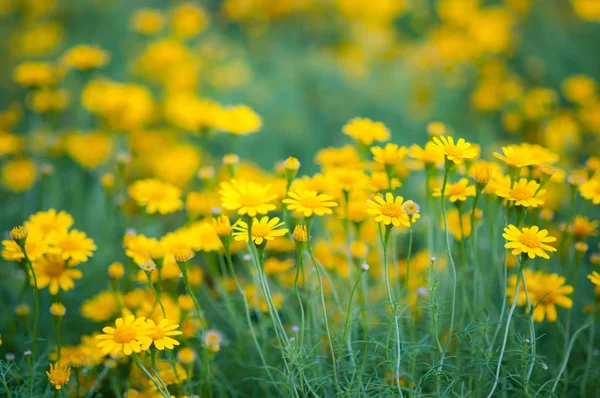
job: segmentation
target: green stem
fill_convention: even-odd
[[[170,395],[168,389],[164,382],[160,376],[159,371],[156,360],[156,349],[153,348],[152,347],[150,351],[151,355],[151,364],[156,378],[159,383],[162,387],[164,391],[165,392],[166,392],[170,398]],[[176,369],[175,371],[175,375],[177,375]]]
[[[166,312],[164,307],[161,301],[158,293],[154,286],[152,279],[151,272],[144,272],[146,273],[149,285],[158,303],[161,308],[164,320],[165,318],[166,320]]]
[[[346,312],[345,327],[342,339],[340,341],[340,345],[339,349],[340,353],[340,356],[342,356],[342,345],[348,335],[348,332],[350,328],[350,323],[351,311],[353,300],[354,295],[357,288],[361,280],[362,275],[365,271],[361,268],[358,276],[352,288],[349,300],[347,314]]]
[[[34,283],[34,317],[33,324],[32,339],[33,353],[37,358],[37,346],[36,342],[37,338],[37,330],[39,315],[39,296],[37,279],[35,271],[30,260],[26,251],[25,244],[19,244],[23,252],[25,261],[32,275]]]
[[[162,389],[160,385],[154,378],[150,373],[141,363],[136,353],[133,353],[132,356],[135,363],[138,367],[152,382],[161,395],[166,398],[170,398],[170,395],[166,394],[165,393]]]
[[[554,392],[561,378],[563,373],[566,369],[569,358],[574,345],[577,338],[580,333],[587,328],[590,327],[591,322],[582,326],[574,333],[569,345],[566,354],[565,352],[565,357],[560,370],[556,378],[551,391]]]
[[[304,280],[305,277],[304,274],[302,248],[297,248],[296,253],[297,257],[296,264],[296,273],[294,283],[294,287],[297,299],[300,307],[301,315],[300,344],[301,351],[304,347],[305,321],[305,315],[303,301],[301,297],[299,292],[298,285],[299,275],[302,274]]]

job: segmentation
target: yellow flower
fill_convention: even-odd
[[[108,266],[108,274],[111,279],[113,279],[117,280],[122,278],[125,274],[125,270],[123,265],[119,262],[114,262]]]
[[[115,327],[104,327],[102,330],[104,334],[96,336],[96,339],[101,340],[97,345],[105,355],[109,355],[114,356],[122,352],[126,355],[131,355],[133,352],[138,353],[142,350],[142,346],[148,346],[152,343],[152,339],[148,334],[148,328],[145,317],[140,317],[136,319],[133,315],[129,315],[124,319],[119,317],[115,322]]]
[[[10,236],[13,240],[14,241],[18,243],[26,239],[28,235],[28,231],[26,227],[22,226],[16,226],[11,229]]]
[[[451,161],[455,164],[461,164],[463,160],[470,160],[476,158],[478,155],[478,150],[462,138],[459,138],[455,145],[453,137],[439,136],[440,137],[434,136],[433,139],[434,147],[437,151],[442,153],[448,161]]]
[[[570,234],[577,240],[584,240],[592,236],[597,236],[598,221],[590,221],[589,218],[577,215],[574,219],[572,224],[568,228]]]
[[[67,266],[64,259],[59,255],[50,254],[32,263],[36,275],[37,281],[38,289],[42,289],[48,286],[50,294],[54,295],[58,294],[59,290],[66,291],[71,290],[74,286],[73,280],[77,280],[82,278],[82,273],[80,270]],[[30,282],[33,287],[34,281],[32,277]]]
[[[42,88],[31,93],[30,101],[30,105],[32,109],[39,113],[59,112],[67,107],[69,100],[69,96],[67,91],[63,89],[54,89]]]
[[[530,303],[537,304],[533,314],[533,319],[537,322],[543,322],[545,318],[550,322],[555,322],[557,318],[556,305],[567,309],[572,307],[572,300],[566,296],[574,291],[573,287],[565,284],[565,278],[555,274],[548,274],[542,271],[538,271],[534,272],[529,269],[524,269],[525,282],[527,286],[527,294],[529,295]],[[517,275],[512,275],[509,279],[509,285],[507,289],[507,295],[510,301],[513,301],[516,289]],[[527,298],[524,289],[520,289],[518,300],[518,306],[525,306]]]
[[[386,193],[385,198],[380,195],[376,195],[366,201],[367,208],[367,212],[372,215],[375,215],[375,221],[383,223],[384,225],[403,226],[409,227],[412,224],[404,209],[404,199],[400,196],[395,197],[390,193]],[[416,220],[418,217],[416,214],[413,218]]]
[[[227,236],[231,233],[232,229],[229,218],[223,215],[213,219],[213,225],[214,229],[218,236],[222,237]]]
[[[427,142],[423,149],[416,144],[411,146],[410,151],[410,156],[414,159],[421,161],[426,165],[439,165],[444,163],[444,159],[445,155],[437,150],[437,146],[432,142]]]
[[[192,257],[193,259],[194,254],[190,247],[187,245],[183,243],[179,243],[171,250],[173,255],[173,258],[178,262],[184,262],[189,261]]]
[[[177,187],[171,184],[155,179],[139,180],[130,185],[128,191],[133,200],[135,200],[139,206],[146,206],[146,210],[148,214],[153,214],[157,213],[164,214],[168,214],[174,212],[183,208],[183,203],[181,199],[181,190]]]
[[[509,166],[518,167],[518,168],[533,165],[537,165],[543,162],[538,160],[533,157],[531,152],[527,151],[527,149],[521,146],[513,145],[509,146],[502,147],[502,153],[494,152],[493,156],[502,161]]]
[[[216,127],[220,129],[235,135],[245,135],[257,132],[262,126],[262,120],[259,115],[247,106],[242,105],[223,109],[217,114],[219,115],[216,121]]]
[[[371,151],[374,156],[374,161],[384,166],[389,165],[394,165],[400,162],[405,158],[409,151],[405,146],[400,147],[396,144],[389,143],[384,147],[375,146],[371,148]]]
[[[31,261],[35,261],[41,258],[45,254],[47,253],[49,248],[48,243],[41,231],[36,226],[29,225],[27,228],[27,239],[25,244],[25,248],[29,258]],[[6,260],[20,261],[20,260],[24,259],[24,255],[20,247],[13,239],[2,241],[3,246],[2,257]]]
[[[113,291],[103,291],[91,298],[83,301],[81,308],[81,313],[84,317],[97,322],[103,322],[112,318],[115,313],[119,310],[119,305]]]
[[[594,284],[598,286],[600,286],[600,275],[598,272],[594,271],[589,275],[587,276],[590,281]]]
[[[195,352],[191,349],[187,347],[184,347],[178,350],[177,357],[178,361],[185,365],[187,365],[193,363],[196,357],[196,356]]]
[[[586,181],[580,185],[579,189],[582,197],[588,200],[591,200],[594,205],[600,204],[600,177],[595,177]]]
[[[97,249],[92,239],[88,238],[84,232],[74,230],[68,231],[70,232],[64,231],[55,233],[49,236],[49,242],[51,246],[50,252],[59,255],[65,260],[69,260],[69,265],[73,266],[82,262],[85,262],[94,254],[91,252]]]
[[[46,211],[41,211],[31,215],[26,223],[27,228],[32,226],[40,231],[45,235],[48,235],[55,232],[67,232],[74,222],[72,216],[63,210],[58,212],[54,209],[50,209]]]
[[[591,77],[584,75],[573,75],[564,79],[561,85],[562,90],[566,98],[572,102],[580,105],[584,105],[593,101],[597,94],[597,83]]]
[[[164,18],[162,14],[159,10],[149,9],[142,9],[136,11],[132,16],[130,24],[132,29],[137,32],[146,35],[152,35],[158,33],[162,28],[164,24]]]
[[[308,239],[307,231],[306,226],[302,225],[296,225],[293,231],[293,239],[298,242],[306,242]]]
[[[288,232],[288,228],[279,228],[286,223],[280,221],[278,217],[269,218],[268,216],[263,216],[259,221],[257,218],[253,218],[252,225],[252,240],[256,245],[260,245],[265,241],[270,241],[277,237],[283,236]],[[237,241],[248,241],[248,223],[239,220],[234,227],[233,237]]]
[[[290,171],[297,171],[300,167],[300,163],[298,159],[294,157],[290,156],[282,163],[285,170]]]
[[[547,243],[556,241],[556,238],[548,236],[548,231],[544,229],[540,230],[536,225],[529,228],[524,227],[520,230],[512,224],[505,228],[502,236],[508,241],[505,245],[505,248],[512,249],[512,254],[517,255],[523,253],[527,254],[532,259],[538,256],[546,259],[550,258],[546,251],[553,252],[557,249],[546,244]]]
[[[24,142],[23,138],[17,135],[6,132],[0,131],[0,157],[7,155],[17,155],[21,153],[24,146]],[[0,130],[3,128],[2,123],[2,117],[4,112],[0,112]]]
[[[58,74],[55,68],[48,63],[42,62],[27,62],[19,65],[14,69],[13,78],[19,84],[26,87],[39,87],[53,84],[56,82]]]
[[[220,192],[223,207],[229,210],[237,210],[238,215],[247,215],[254,218],[257,214],[265,214],[277,207],[273,204],[269,203],[277,198],[277,194],[270,194],[271,185],[262,185],[252,182],[248,182],[244,180],[230,180],[220,184]]]
[[[35,182],[37,177],[37,169],[35,163],[28,159],[16,159],[7,162],[3,165],[1,173],[3,184],[11,190],[15,192],[23,192],[29,190]]]
[[[63,317],[66,313],[66,309],[64,305],[60,303],[56,302],[51,304],[50,309],[50,313],[55,316],[58,317]]]
[[[157,239],[153,238],[149,238],[141,234],[131,236],[127,236],[124,240],[125,254],[135,262],[135,264],[140,265],[145,262],[150,261],[154,258],[159,258],[164,256],[164,249]]]
[[[67,51],[62,58],[62,63],[67,66],[73,68],[83,71],[87,71],[93,69],[100,68],[106,65],[109,61],[109,55],[99,47],[87,45],[78,45]]]
[[[500,197],[505,198],[509,201],[514,202],[514,206],[533,207],[537,207],[545,202],[537,197],[538,195],[542,195],[546,192],[545,188],[538,191],[540,184],[533,180],[527,180],[526,178],[522,178],[511,186],[511,179],[508,177],[503,179],[500,186],[496,191],[496,195]]]
[[[89,133],[91,134],[75,133],[70,135],[66,138],[65,145],[66,150],[69,156],[82,167],[88,170],[93,170],[97,168],[106,161],[112,149],[111,139],[109,135],[101,132]]]
[[[450,198],[448,199],[453,203],[457,201],[466,201],[468,196],[475,196],[475,186],[472,185],[468,186],[469,180],[466,178],[462,178],[455,184],[447,184],[444,195]],[[441,196],[441,188],[435,188],[432,195],[435,197]]]
[[[307,190],[297,191],[288,193],[289,198],[284,199],[282,202],[287,205],[288,210],[292,210],[297,214],[306,217],[312,217],[313,215],[320,216],[327,214],[332,214],[333,212],[331,208],[336,207],[338,204],[334,201],[332,196],[324,194],[319,194],[315,191]]]
[[[65,385],[69,382],[70,378],[70,371],[71,371],[70,367],[64,364],[58,363],[50,364],[50,371],[46,371],[46,374],[51,384],[58,390],[62,389],[63,385]]]
[[[355,139],[356,141],[368,146],[372,144],[375,141],[387,141],[390,137],[390,132],[384,124],[380,122],[375,122],[367,118],[354,118],[347,123],[343,128],[343,133]]]
[[[157,324],[152,319],[147,319],[148,334],[151,340],[151,341],[142,345],[142,349],[146,350],[152,343],[158,350],[173,349],[175,345],[179,345],[179,342],[170,336],[182,335],[181,331],[175,330],[180,326],[177,324],[171,323],[166,319],[164,319]]]
[[[193,3],[184,3],[176,8],[173,15],[173,29],[176,36],[183,39],[187,39],[194,36],[204,29],[205,29],[208,23],[208,17],[204,9]]]

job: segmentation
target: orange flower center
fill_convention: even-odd
[[[65,267],[64,266],[64,262],[59,258],[51,258],[47,260],[44,270],[46,275],[47,275],[52,278],[56,278],[62,275],[64,271]]]
[[[385,203],[381,208],[381,213],[386,216],[391,217],[400,217],[404,212],[402,208],[394,203]]]
[[[524,233],[520,236],[519,241],[520,243],[529,248],[539,248],[541,243],[537,235],[529,232],[528,233]]]
[[[527,200],[531,198],[532,196],[528,190],[524,187],[515,187],[512,191],[512,197],[517,200],[521,201],[522,200]]]
[[[270,230],[269,226],[265,224],[257,224],[252,226],[252,233],[253,237],[259,238],[263,238],[269,234]]]
[[[113,336],[113,340],[118,343],[128,343],[135,339],[137,335],[137,330],[131,326],[127,325],[123,325],[117,328]]]
[[[68,237],[67,238],[63,240],[60,244],[60,248],[64,251],[66,252],[70,252],[75,251],[79,249],[79,241]]]
[[[445,148],[445,152],[448,157],[460,158],[462,156],[462,152],[459,148],[454,145],[450,145]]]
[[[150,337],[154,340],[159,340],[163,338],[164,338],[164,332],[162,328],[156,327],[152,329],[152,334],[150,334]]]
[[[319,199],[315,196],[306,196],[299,199],[301,200],[298,201],[300,205],[306,208],[314,209],[320,207],[321,205],[321,200]]]

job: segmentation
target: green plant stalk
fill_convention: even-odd
[[[529,366],[525,375],[524,382],[524,388],[526,396],[529,397],[529,383],[533,368],[535,364],[536,350],[536,337],[534,320],[533,316],[534,308],[530,300],[526,281],[524,271],[521,272],[521,277],[523,284],[526,300],[527,308],[529,312],[530,328],[530,334],[531,356],[531,362]]]
[[[259,355],[261,361],[265,369],[270,380],[274,383],[274,379],[270,371],[260,345],[258,341],[254,327],[252,323],[248,302],[233,266],[231,255],[230,246],[228,242],[224,244],[224,248],[227,262],[231,276],[233,279],[237,289],[241,296],[243,301],[246,318],[250,332]]]
[[[503,268],[504,279],[501,282],[501,288],[503,292],[502,303],[499,321],[494,334],[490,342],[490,346],[488,351],[491,352],[496,339],[500,331],[502,325],[502,321],[504,317],[504,313],[506,309],[507,299],[508,268],[508,256],[509,250],[505,249],[504,263]],[[509,213],[510,208],[507,203],[505,214],[505,227],[509,226],[508,225]]]
[[[561,263],[564,268],[565,264],[564,263],[566,259],[566,255],[567,251],[565,250],[567,242],[567,233],[569,225],[571,225],[573,217],[575,206],[576,197],[577,189],[571,187],[571,193],[569,206],[568,210],[567,221],[561,234],[560,248],[559,250]]]
[[[409,282],[410,276],[410,269],[412,253],[413,239],[413,229],[412,224],[413,224],[412,220],[412,216],[410,217],[409,236],[409,241],[407,257],[406,264],[406,270],[404,288],[406,293],[407,291],[407,287]]]
[[[150,350],[151,356],[151,365],[157,380],[162,387],[165,393],[167,393],[170,398],[170,394],[167,387],[164,382],[160,376],[159,371],[156,360],[156,350],[153,346]],[[177,373],[175,369],[175,373],[177,376]]]
[[[392,290],[390,285],[388,257],[388,244],[390,235],[393,229],[393,226],[386,226],[385,233],[382,244],[383,244],[383,249],[384,269],[386,284],[386,288],[391,311],[394,321],[396,337],[396,345],[397,349],[396,352],[395,377],[399,395],[403,398],[403,394],[400,382],[401,345],[400,334],[398,319],[396,312],[396,305],[392,295]],[[388,344],[389,340],[386,343],[386,350],[389,350]]]
[[[593,357],[595,337],[595,320],[594,313],[596,310],[597,303],[594,303],[592,308],[590,324],[591,324],[589,337],[587,349],[587,355],[585,368],[581,386],[582,396],[586,398],[587,387],[587,383],[592,363]]]
[[[317,273],[321,299],[323,314],[330,351],[332,357],[332,361],[334,376],[334,381],[336,390],[341,393],[341,390],[338,379],[337,369],[335,353],[328,319],[322,277],[320,267],[314,255],[312,247],[311,231],[312,223],[312,218],[308,217],[306,220],[307,233],[308,241],[307,246],[309,255]]]
[[[80,382],[79,377],[80,373],[79,368],[76,368],[75,373],[76,391],[76,398],[79,398],[80,396]]]
[[[302,248],[296,248],[296,273],[294,283],[294,288],[295,292],[299,305],[301,313],[300,341],[299,344],[301,351],[304,347],[305,323],[305,314],[303,302],[298,287],[299,274],[303,275],[303,282],[305,278],[303,264],[303,257]]]
[[[520,262],[519,269],[517,275],[517,280],[515,290],[515,295],[510,309],[507,318],[504,336],[497,367],[496,372],[494,383],[492,389],[487,397],[487,398],[491,398],[498,384],[499,379],[501,371],[502,361],[505,352],[510,326],[510,322],[518,302],[520,288],[521,276],[523,272],[524,267],[527,260],[527,256],[522,255]]]
[[[148,283],[154,295],[156,300],[161,308],[164,320],[165,318],[166,320],[166,312],[164,307],[161,301],[158,293],[154,286],[152,279],[151,272],[143,272],[147,275]]]
[[[154,378],[150,373],[141,363],[136,353],[133,353],[132,356],[135,363],[142,372],[150,379],[162,396],[166,398],[170,398],[170,395],[166,394],[165,393],[162,389],[159,383]]]
[[[565,357],[560,370],[556,378],[551,391],[554,392],[567,366],[570,355],[576,340],[580,333],[584,331],[586,328],[590,327],[591,322],[585,324],[578,329],[573,335],[566,352]]]
[[[477,188],[470,217],[470,221],[471,233],[470,242],[472,259],[474,275],[473,280],[473,306],[476,306],[478,296],[479,285],[478,280],[478,266],[477,243],[477,232],[475,228],[475,217],[477,209],[478,202],[481,194],[481,189]],[[478,313],[478,308],[476,307],[474,309],[474,313]]]
[[[354,295],[359,284],[361,280],[362,275],[364,271],[361,267],[359,273],[359,274],[355,282],[351,291],[349,300],[347,314],[346,312],[345,326],[342,339],[340,341],[340,346],[339,348],[340,356],[342,356],[342,345],[349,333],[350,326],[351,322],[350,321],[352,306]]]
[[[39,296],[37,279],[36,274],[26,250],[24,241],[17,243],[21,249],[24,256],[25,261],[32,275],[34,283],[34,314],[32,336],[32,341],[33,353],[37,358],[37,346],[36,342],[37,338],[37,334],[39,315]]]
[[[447,351],[450,343],[452,339],[452,335],[454,327],[456,303],[457,282],[456,269],[452,254],[450,243],[448,222],[445,201],[444,197],[447,184],[449,171],[452,166],[450,161],[446,160],[446,164],[441,192],[441,203],[444,223],[446,246],[447,253],[449,258],[453,275],[452,305],[450,326],[445,346],[440,363],[440,367],[443,366]]]
[[[59,361],[61,357],[61,332],[60,325],[61,321],[59,317],[54,317],[54,322],[56,335],[57,343],[57,361]]]

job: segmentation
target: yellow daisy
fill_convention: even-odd
[[[365,145],[370,145],[375,141],[387,141],[390,137],[390,132],[384,124],[380,122],[375,122],[367,118],[354,118],[347,123],[343,128],[343,133],[353,138],[357,141]]]
[[[469,181],[467,178],[461,178],[457,183],[453,184],[447,184],[444,194],[444,196],[449,197],[450,202],[462,201],[466,201],[468,196],[475,196],[476,190],[474,185],[468,185]],[[436,188],[433,192],[432,196],[437,197],[441,196],[441,188]]]
[[[505,244],[505,248],[512,249],[512,254],[517,255],[523,253],[527,254],[532,259],[538,256],[546,259],[550,258],[546,251],[553,252],[557,249],[546,244],[547,243],[556,241],[556,238],[548,236],[548,231],[544,229],[540,230],[538,226],[533,226],[529,228],[524,227],[520,230],[515,226],[511,224],[508,228],[504,228],[504,233],[502,236],[509,242]]]
[[[271,219],[266,215],[259,220],[254,217],[252,224],[252,240],[257,245],[261,245],[264,241],[268,241],[272,240],[276,237],[284,236],[288,232],[288,228],[279,228],[286,223],[280,221],[279,217],[275,217]],[[242,221],[238,221],[234,228],[233,236],[236,241],[247,241],[248,237],[248,224]]]
[[[288,209],[293,211],[299,215],[304,215],[304,217],[310,217],[314,215],[321,216],[328,214],[332,214],[332,208],[337,206],[338,204],[334,201],[332,196],[325,194],[318,194],[318,192],[310,190],[304,190],[300,191],[288,192],[289,198],[284,199],[282,202],[287,205]]]
[[[55,232],[65,232],[73,225],[74,221],[71,215],[64,211],[57,212],[54,208],[47,211],[41,211],[31,215],[25,225],[30,229],[32,225],[37,228],[45,235]]]
[[[46,371],[46,374],[51,384],[58,390],[62,389],[63,385],[65,385],[69,382],[70,378],[70,373],[71,369],[68,365],[60,363],[56,363],[54,364],[50,364],[50,371]]]
[[[384,225],[403,226],[409,227],[411,224],[409,217],[406,213],[404,207],[405,203],[402,196],[395,197],[390,193],[386,193],[385,198],[380,195],[375,195],[370,199],[367,200],[367,212],[372,215],[375,215],[375,221],[383,223]],[[415,214],[413,220],[419,219],[419,215]]]
[[[524,148],[520,146],[514,145],[502,147],[502,153],[494,152],[493,156],[502,161],[509,166],[518,167],[518,168],[527,166],[541,164],[533,157],[532,157],[530,152]]]
[[[533,180],[527,180],[526,178],[522,178],[511,186],[511,182],[509,176],[508,178],[503,179],[499,189],[496,190],[496,195],[506,199],[514,203],[515,206],[532,207],[537,207],[545,202],[537,197],[538,195],[542,195],[546,192],[545,188],[538,191],[540,184]]]
[[[142,345],[147,347],[152,343],[152,339],[148,334],[148,326],[145,317],[136,318],[132,315],[128,315],[125,319],[119,317],[115,322],[115,327],[103,327],[103,334],[96,337],[100,342],[96,345],[101,348],[104,354],[114,356],[122,352],[126,355],[130,355],[134,352],[139,353],[142,349]]]
[[[49,254],[32,263],[36,275],[38,288],[41,289],[48,286],[51,294],[54,295],[58,294],[59,290],[68,291],[74,287],[74,280],[82,279],[82,273],[80,270],[67,266],[64,259],[59,255],[53,254]],[[34,282],[32,277],[30,281],[33,286]]]
[[[598,272],[594,271],[589,275],[587,276],[590,281],[594,284],[598,286],[600,286],[600,275]]]
[[[439,152],[443,153],[446,159],[453,162],[455,164],[461,164],[463,160],[468,160],[476,158],[478,155],[478,150],[462,138],[459,138],[455,145],[453,137],[440,136],[438,137],[433,137],[434,148]]]
[[[278,195],[270,193],[271,185],[261,185],[256,183],[243,180],[233,180],[220,183],[220,190],[221,200],[224,208],[230,210],[236,210],[239,215],[247,215],[254,218],[257,214],[265,214],[270,211],[275,210],[276,206],[270,202],[276,199]]]
[[[66,231],[50,235],[49,242],[51,246],[50,253],[60,255],[65,260],[69,259],[69,265],[73,266],[80,263],[85,262],[93,255],[92,251],[96,250],[96,246],[92,239],[88,238],[85,233],[76,230],[72,230],[66,233]]]
[[[152,343],[159,350],[164,350],[165,348],[173,349],[175,345],[179,345],[179,342],[170,336],[182,335],[182,331],[176,330],[179,326],[179,324],[171,323],[166,319],[164,319],[157,324],[151,319],[147,319],[148,334],[151,338],[151,342],[146,342],[142,347],[145,351]]]
[[[49,249],[48,243],[41,231],[36,227],[30,226],[27,228],[28,232],[27,239],[25,245],[25,249],[30,260],[35,261],[41,258]],[[24,259],[24,255],[20,247],[13,239],[1,241],[3,245],[2,256],[5,260],[21,261],[20,260]]]
[[[384,147],[375,146],[371,148],[371,151],[374,156],[374,161],[379,164],[386,166],[387,165],[394,165],[400,162],[405,158],[409,151],[405,146],[400,147],[396,144],[389,143]]]
[[[165,214],[172,213],[183,208],[183,202],[181,199],[181,189],[172,184],[161,181],[157,179],[147,179],[136,181],[130,185],[128,190],[131,197],[139,206],[146,206],[147,213],[152,214],[156,213]]]

